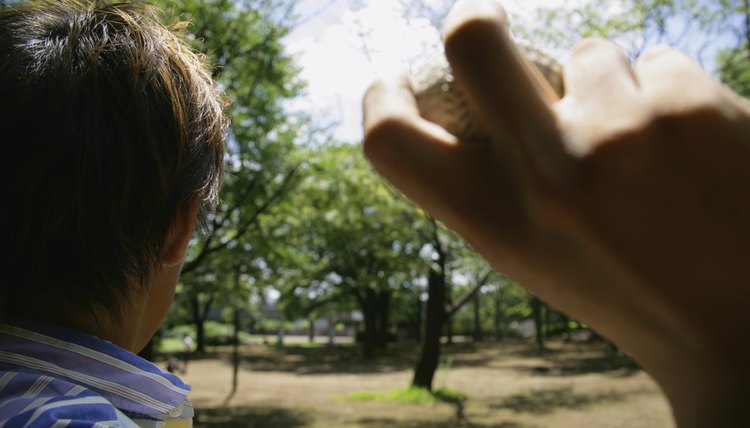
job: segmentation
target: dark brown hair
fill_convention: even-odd
[[[227,122],[223,113],[223,99],[199,55],[190,50],[177,31],[162,26],[154,9],[141,4],[106,4],[67,0],[32,2],[19,6],[0,8],[0,141],[3,164],[0,170],[0,225],[4,257],[0,256],[0,299],[4,300],[6,312],[17,315],[57,307],[110,311],[116,317],[133,284],[145,284],[150,271],[158,263],[171,223],[199,198],[207,207],[215,204],[220,187]]]

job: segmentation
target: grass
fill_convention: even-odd
[[[183,340],[179,338],[165,338],[160,341],[158,348],[158,352],[164,354],[171,354],[183,352],[184,347]]]
[[[281,344],[277,341],[269,341],[270,346],[277,348],[302,348],[306,349],[319,348],[327,347],[327,344],[323,343],[313,342],[302,342],[290,344],[285,343]]]
[[[319,348],[328,347],[328,345],[323,343],[313,342],[311,342],[307,341],[309,342],[304,342],[294,345],[303,348],[309,349],[313,348]]]
[[[345,400],[352,401],[368,401],[391,402],[410,404],[432,404],[438,402],[459,402],[465,400],[466,396],[459,392],[450,388],[444,387],[439,388],[433,391],[418,387],[408,387],[387,392],[377,391],[366,391],[353,393],[345,397]]]

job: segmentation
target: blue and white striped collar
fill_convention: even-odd
[[[10,364],[21,370],[40,372],[56,378],[63,378],[99,394],[131,418],[161,421],[176,418],[191,418],[193,411],[187,399],[190,386],[151,363],[111,343],[75,330],[36,322],[15,320],[7,324],[0,324],[0,363]]]

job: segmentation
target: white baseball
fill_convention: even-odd
[[[485,138],[485,133],[479,122],[472,114],[459,86],[455,81],[450,67],[444,56],[440,55],[427,63],[411,76],[412,86],[420,113],[426,119],[441,126],[452,134],[463,140],[472,140]],[[559,97],[563,95],[563,89],[562,68],[558,62],[550,56],[533,47],[523,44],[518,44],[520,49],[546,80]]]

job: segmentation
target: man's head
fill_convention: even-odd
[[[196,207],[215,204],[221,181],[226,120],[222,112],[222,99],[202,61],[180,38],[159,23],[151,9],[141,5],[104,5],[72,1],[47,1],[0,9],[0,142],[5,163],[0,170],[0,226],[6,255],[0,258],[0,299],[11,316],[77,309],[83,313],[117,315],[132,293],[150,286],[152,272],[184,255],[169,248],[175,225],[193,225]]]

